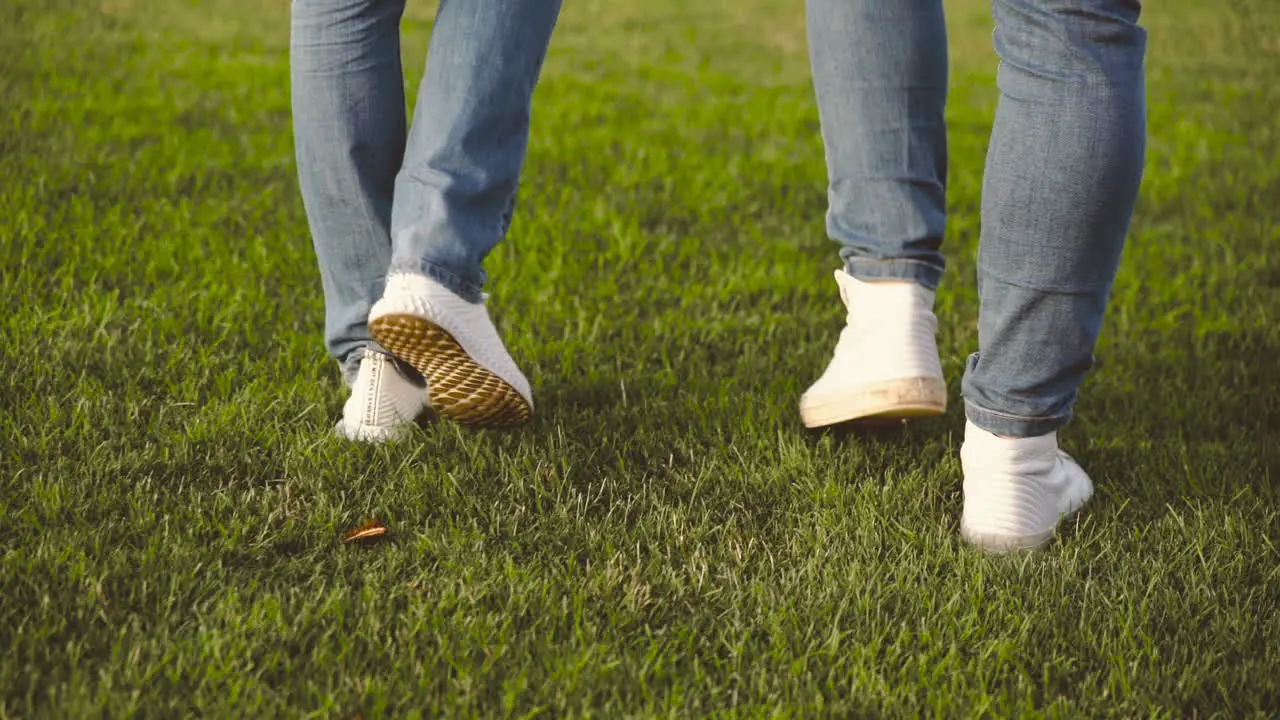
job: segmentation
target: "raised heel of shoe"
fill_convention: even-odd
[[[472,359],[451,334],[433,323],[414,315],[393,313],[377,317],[370,322],[370,333],[384,348],[419,371],[427,380],[430,391],[430,404],[438,413],[462,423],[491,428],[509,427],[525,423],[531,418],[532,408],[517,389]]]

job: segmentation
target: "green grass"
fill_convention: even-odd
[[[497,323],[533,380],[540,414],[525,430],[481,434],[438,422],[395,448],[352,447],[328,436],[344,395],[321,346],[322,297],[294,175],[288,108],[287,3],[246,0],[8,0],[0,5],[0,618],[0,717],[80,717],[737,716],[1266,716],[1280,708],[1280,215],[1280,11],[1271,0],[1151,2],[1150,149],[1145,187],[1094,372],[1063,443],[1092,473],[1100,491],[1090,509],[1045,552],[1000,559],[979,555],[958,541],[961,359],[976,346],[973,278],[981,165],[995,97],[985,1],[954,0],[950,264],[938,308],[953,409],[896,434],[806,433],[795,402],[826,361],[843,316],[832,281],[835,246],[823,237],[824,172],[798,0],[568,2],[540,90],[521,208],[511,237],[489,262]],[[423,5],[408,16],[406,57],[416,84],[433,13]],[[341,533],[374,514],[391,529],[375,547],[344,546]]]

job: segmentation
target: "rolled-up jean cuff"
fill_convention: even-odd
[[[929,263],[911,259],[901,259],[879,260],[870,258],[856,257],[845,259],[845,272],[854,278],[864,281],[903,280],[916,282],[931,290],[936,290],[941,280],[942,269]]]
[[[1072,416],[1070,412],[1049,417],[1029,417],[1012,415],[982,408],[966,400],[964,404],[967,419],[980,428],[996,435],[1018,438],[1035,437],[1054,432],[1069,422]]]
[[[480,286],[463,278],[456,273],[438,264],[428,260],[399,260],[393,259],[390,270],[394,272],[406,272],[424,275],[439,283],[466,301],[474,304],[482,302],[484,298],[483,290]]]

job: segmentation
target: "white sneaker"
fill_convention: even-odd
[[[936,344],[937,321],[932,309],[935,293],[917,283],[908,281],[866,282],[853,278],[841,269],[834,274],[849,313],[831,361],[821,378],[808,389],[799,402],[801,417],[806,427],[819,427],[867,417],[900,418],[939,415],[946,410],[946,390]]]
[[[402,439],[409,434],[416,418],[428,405],[428,390],[403,376],[391,358],[378,352],[366,352],[361,359],[356,378],[351,389],[351,394],[344,407],[343,418],[336,424],[335,433],[349,440],[363,442],[382,442]]]
[[[393,273],[388,278],[383,296],[371,309],[369,323],[371,334],[384,348],[422,373],[430,388],[430,404],[441,414],[463,423],[492,427],[517,425],[530,419],[533,407],[529,382],[508,353],[491,320],[484,304],[467,302],[439,283],[423,275],[412,273]]]
[[[995,552],[1039,547],[1050,540],[1061,518],[1079,510],[1091,497],[1093,489],[1089,476],[1070,456],[1058,449],[1056,433],[1030,438],[1001,438],[970,423],[966,423],[965,438],[961,451],[964,499],[961,527],[962,536],[982,549]]]

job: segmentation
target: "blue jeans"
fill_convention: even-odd
[[[365,350],[379,349],[366,328],[369,309],[380,295],[389,270],[408,270],[427,274],[469,301],[479,302],[486,277],[480,263],[508,230],[528,141],[532,96],[560,9],[560,0],[440,0],[411,130],[407,126],[399,28],[406,0],[294,0],[292,5],[291,68],[293,122],[300,187],[321,272],[326,308],[325,333],[327,350],[342,366],[349,382]]]
[[[1089,369],[1141,181],[1146,135],[1144,71],[1145,31],[1138,26],[1140,0],[993,0],[1000,97],[986,161],[978,270],[980,351],[970,356],[962,386],[968,420],[990,432],[1019,438],[1046,434],[1069,422],[1082,378]],[[936,288],[945,267],[940,247],[945,225],[947,50],[942,0],[807,0],[809,44],[829,176],[828,234],[839,243],[846,272],[862,280],[903,279]]]

